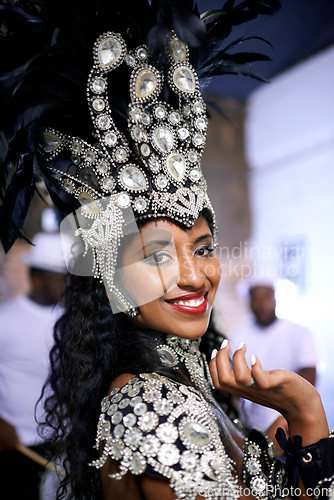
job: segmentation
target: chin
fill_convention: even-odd
[[[139,326],[161,331],[167,334],[189,339],[197,339],[203,336],[207,329],[211,312],[211,307],[207,307],[204,313],[200,314],[194,314],[181,312],[166,304],[162,303],[156,310],[154,315],[151,310],[150,315],[144,306],[140,308],[140,314],[132,321]]]

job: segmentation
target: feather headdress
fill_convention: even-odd
[[[199,15],[197,7],[189,0],[139,0],[130,3],[98,0],[84,4],[76,0],[2,0],[0,4],[1,30],[0,50],[3,64],[0,76],[0,99],[2,111],[0,120],[1,162],[0,179],[1,213],[1,238],[5,251],[9,250],[22,228],[38,180],[42,178],[55,205],[67,218],[71,238],[79,237],[71,247],[70,253],[79,263],[76,273],[95,276],[105,283],[113,310],[137,314],[137,306],[145,302],[133,301],[123,289],[120,250],[125,235],[137,228],[137,222],[159,217],[168,217],[190,228],[205,208],[214,216],[200,164],[206,139],[207,119],[205,103],[201,91],[213,76],[226,73],[239,73],[258,78],[244,63],[269,58],[257,53],[230,54],[229,50],[244,41],[240,39],[226,46],[224,41],[234,26],[264,13],[272,13],[279,5],[277,0],[246,0],[235,6],[234,0],[227,0],[222,8]],[[86,266],[87,256],[92,265],[89,272]],[[75,250],[78,242],[83,250]]]
[[[78,0],[21,0],[17,2],[0,0],[0,24],[1,28],[0,49],[1,58],[0,81],[0,152],[1,240],[5,250],[9,250],[22,229],[31,199],[36,189],[36,182],[42,177],[56,206],[65,214],[78,207],[78,202],[65,190],[49,168],[48,161],[41,155],[39,146],[43,140],[44,127],[52,127],[66,134],[91,141],[91,122],[88,109],[85,105],[87,78],[91,65],[91,51],[95,41],[102,33],[109,32],[122,33],[130,50],[143,44],[148,46],[153,63],[160,69],[166,62],[165,42],[167,33],[174,32],[180,40],[189,46],[189,59],[197,74],[201,88],[214,76],[228,73],[248,75],[259,79],[245,63],[257,60],[267,60],[267,56],[255,53],[229,53],[230,49],[244,41],[240,39],[227,46],[225,41],[234,26],[248,21],[262,14],[271,14],[279,8],[278,0],[245,0],[236,5],[234,0],[227,0],[221,8],[200,15],[192,0],[137,0],[133,2],[108,2],[104,0],[85,2]],[[109,91],[109,102],[116,124],[125,133],[129,99],[129,90],[125,73],[119,70],[116,84]],[[172,103],[175,98],[166,84],[163,89],[165,101]]]

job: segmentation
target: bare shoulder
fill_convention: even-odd
[[[122,387],[126,384],[137,375],[126,373],[118,376],[113,380],[110,386],[108,393],[109,394],[113,389]]]

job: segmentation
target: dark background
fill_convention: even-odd
[[[265,44],[257,41],[251,41],[237,47],[237,51],[246,50],[263,52],[271,57],[273,61],[253,63],[251,67],[269,80],[276,75],[322,50],[334,43],[334,0],[281,0],[281,9],[272,16],[261,15],[256,19],[240,26],[236,26],[226,42],[227,44],[236,39],[243,36],[259,36],[269,41],[273,46],[273,50]],[[263,84],[251,78],[231,75],[215,78],[208,88],[209,92],[224,97],[233,97],[244,101],[257,86]],[[197,0],[197,4],[201,13],[216,8],[221,8],[224,3],[222,0]]]

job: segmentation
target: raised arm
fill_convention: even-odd
[[[296,464],[306,486],[322,485],[333,482],[334,470],[334,440],[328,440],[329,430],[324,408],[319,394],[315,387],[296,373],[281,369],[269,371],[264,371],[259,360],[252,354],[252,364],[249,368],[245,359],[246,346],[242,345],[233,355],[233,369],[231,366],[229,357],[230,347],[227,342],[218,352],[214,352],[210,365],[211,373],[215,387],[277,410],[283,415],[288,423],[289,434],[292,438],[290,443]],[[300,439],[293,436],[300,436],[302,449],[300,449]]]

